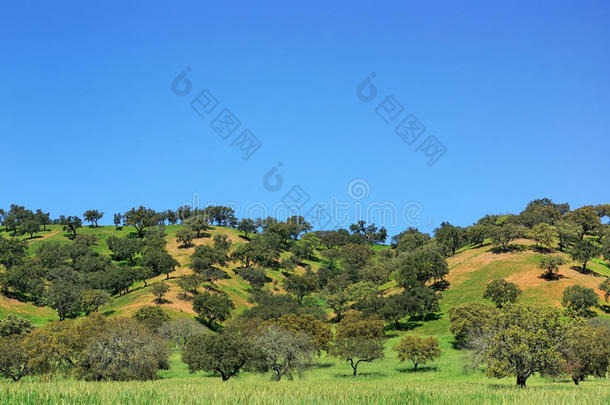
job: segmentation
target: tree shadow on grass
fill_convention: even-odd
[[[606,313],[610,313],[610,305],[608,304],[601,304],[599,307],[602,311]]]
[[[507,246],[497,246],[491,249],[490,252],[498,255],[504,253],[522,252],[526,250],[527,250],[527,246],[523,245],[509,245]]]
[[[365,372],[367,371],[362,372],[358,371],[357,375],[353,376],[351,373],[347,374],[341,373],[343,374],[333,374],[333,376],[339,378],[352,379],[356,379],[359,377],[386,377],[387,375],[388,374],[377,372]]]
[[[421,373],[428,372],[438,372],[439,368],[436,366],[420,366],[416,371],[412,366],[410,367],[396,368],[397,371],[401,373],[418,373],[423,372]]]
[[[582,270],[584,269],[580,266],[571,266],[571,270],[573,270],[581,274],[588,275],[593,275],[599,277],[601,277],[602,276],[593,271],[588,269],[589,268]]]
[[[561,279],[566,278],[564,275],[557,273],[549,274],[545,272],[537,277],[539,278],[548,281],[556,281]]]
[[[310,368],[324,369],[328,368],[333,367],[335,363],[331,362],[323,362],[321,363],[313,363],[308,366]]]

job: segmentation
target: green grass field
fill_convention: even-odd
[[[311,367],[291,381],[274,382],[266,375],[244,373],[224,383],[218,377],[202,373],[190,374],[177,352],[173,352],[170,370],[160,371],[159,380],[150,382],[107,382],[99,383],[65,380],[44,381],[39,378],[26,377],[19,383],[0,382],[0,404],[121,404],[136,403],[159,404],[197,403],[224,404],[404,404],[610,404],[610,380],[590,378],[577,387],[568,379],[553,380],[549,378],[531,377],[525,390],[516,388],[513,378],[489,379],[479,370],[472,370],[467,367],[466,353],[453,349],[447,312],[450,308],[467,302],[482,301],[481,295],[486,283],[495,278],[505,278],[518,284],[524,290],[520,300],[527,303],[548,303],[559,305],[563,289],[568,285],[581,284],[595,288],[610,271],[606,263],[597,258],[588,265],[593,274],[583,275],[572,268],[573,261],[560,268],[561,280],[548,282],[538,277],[541,271],[537,268],[541,255],[524,241],[523,249],[510,253],[493,253],[489,245],[479,248],[466,248],[448,260],[450,288],[443,292],[439,319],[422,322],[403,322],[404,331],[389,330],[385,358],[359,367],[359,375],[353,378],[348,364],[322,354]],[[413,372],[411,363],[399,363],[392,348],[404,335],[409,333],[439,338],[443,354],[437,361],[427,364],[417,372]],[[172,302],[163,306],[174,316],[193,316],[189,301],[182,301],[176,297],[176,277],[189,271],[188,262],[194,248],[180,249],[174,239],[179,226],[168,226],[167,231],[168,249],[182,265],[169,281],[172,288],[169,298]],[[140,306],[153,304],[150,290],[141,283],[133,286],[130,293],[117,297],[101,311],[113,316],[128,315]],[[39,326],[58,317],[53,310],[0,297],[0,318],[14,312],[29,319]],[[218,282],[219,288],[228,293],[237,305],[236,314],[244,310],[250,289],[249,285],[234,274],[232,267],[223,268],[232,278]],[[94,233],[99,239],[94,249],[102,254],[109,254],[105,241],[110,235],[128,236],[133,231],[130,227],[117,231],[112,225],[98,228],[83,227],[78,233]],[[45,240],[67,242],[67,238],[58,226],[52,226],[38,238],[30,240],[31,253]],[[247,243],[237,230],[215,227],[209,234],[225,233],[233,240],[233,244]],[[267,274],[273,281],[282,279],[280,272],[268,270]],[[320,261],[308,261],[314,271],[320,266]],[[195,243],[211,243],[213,238],[207,237]],[[392,289],[395,285],[390,281],[383,288]],[[599,310],[599,316],[609,316]]]

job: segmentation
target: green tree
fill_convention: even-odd
[[[29,359],[28,354],[23,344],[24,338],[18,335],[14,335],[6,337],[0,337],[0,376],[11,379],[15,382],[17,382],[22,378],[29,373],[28,367]]]
[[[598,297],[594,290],[590,288],[578,285],[574,285],[566,288],[563,293],[562,301],[562,305],[572,310],[577,314],[584,317],[592,316],[593,314],[590,309],[590,308],[598,305]]]
[[[104,213],[98,210],[88,210],[83,213],[83,217],[86,221],[91,223],[93,227],[97,227],[98,225],[98,221],[103,217]]]
[[[257,226],[254,220],[253,220],[249,218],[244,218],[239,221],[237,228],[241,231],[245,233],[245,237],[248,238],[248,234],[251,233],[256,233],[258,227]]]
[[[130,265],[133,265],[135,256],[142,251],[143,245],[142,241],[138,239],[126,237],[122,238],[112,235],[106,239],[108,248],[112,251],[112,255],[114,259],[119,261],[124,260],[128,260]]]
[[[35,328],[30,321],[26,319],[17,316],[13,314],[9,314],[5,319],[0,320],[0,337],[6,337],[16,335],[26,335]]]
[[[142,306],[133,314],[133,318],[137,321],[141,323],[153,331],[157,331],[169,320],[169,316],[167,314],[163,309],[158,306]]]
[[[582,264],[582,272],[586,273],[587,269],[586,268],[587,263],[593,258],[598,256],[600,253],[600,248],[594,244],[590,240],[586,240],[577,241],[574,245],[570,254],[574,260]]]
[[[408,229],[393,237],[392,238],[392,243],[398,251],[403,252],[409,252],[414,250],[424,245],[431,239],[429,234],[420,232],[417,228],[409,227]]]
[[[176,234],[176,241],[181,243],[181,248],[187,248],[191,246],[192,246],[192,241],[195,237],[196,235],[195,231],[191,228],[187,226],[185,226],[177,231]]]
[[[191,257],[191,267],[194,272],[200,276],[201,276],[204,281],[214,282],[219,279],[228,277],[225,272],[215,267],[216,266],[226,266],[228,259],[226,252],[206,245],[201,245],[196,247],[195,251]]]
[[[482,247],[485,240],[488,236],[490,232],[489,226],[478,224],[476,224],[467,228],[466,229],[466,237],[469,243],[477,245],[480,247]]]
[[[142,266],[150,269],[151,273],[154,275],[166,274],[166,279],[169,279],[169,274],[174,271],[179,264],[164,248],[145,248],[142,260]]]
[[[496,308],[485,304],[477,303],[470,303],[449,309],[450,323],[450,330],[454,337],[456,343],[458,347],[467,348],[473,348],[474,344],[483,337],[487,336],[491,328],[492,320],[497,312]]]
[[[194,295],[198,293],[198,286],[202,283],[203,279],[199,275],[195,274],[188,274],[180,277],[177,282],[179,286],[183,291],[183,295],[186,299],[188,296],[188,292]]]
[[[259,289],[263,287],[266,282],[272,281],[266,276],[266,272],[264,269],[253,267],[255,268],[247,268],[235,269],[234,271],[254,288],[258,288]]]
[[[170,288],[166,283],[162,282],[156,282],[151,285],[151,290],[152,294],[156,297],[156,301],[159,303],[163,303],[163,297],[168,293]]]
[[[293,274],[283,279],[282,284],[285,290],[290,293],[294,295],[298,302],[302,302],[304,297],[318,289],[317,278],[313,272],[309,271],[301,275]]]
[[[273,374],[273,380],[280,381],[282,377],[292,378],[294,372],[303,369],[310,361],[314,348],[309,337],[303,333],[293,333],[281,327],[273,325],[265,327],[257,336],[254,343],[257,350],[260,353],[261,361],[258,368],[262,371],[271,370]]]
[[[231,312],[235,307],[233,303],[226,294],[204,292],[195,296],[193,302],[193,309],[201,319],[205,321],[210,327],[216,322],[221,323],[230,318]]]
[[[502,279],[494,280],[488,283],[483,294],[483,298],[491,300],[498,308],[502,308],[505,304],[516,302],[521,291],[517,285]]]
[[[0,235],[0,264],[4,265],[8,269],[9,269],[18,264],[22,263],[26,255],[28,246],[27,242],[18,239],[12,238],[6,238]]]
[[[229,252],[232,242],[228,237],[226,234],[216,234],[213,238],[214,248],[220,251],[226,252],[225,253],[225,254]]]
[[[580,240],[583,240],[585,234],[589,234],[599,227],[601,222],[596,210],[593,206],[584,206],[574,210],[568,214],[568,219],[573,222],[581,226],[582,230],[580,234]]]
[[[125,225],[129,226],[133,226],[137,231],[138,237],[143,238],[145,229],[156,225],[158,220],[156,212],[152,209],[147,208],[143,206],[138,207],[140,208],[133,208],[126,212],[123,216],[123,220]]]
[[[64,231],[68,232],[68,238],[72,239],[76,238],[77,234],[77,229],[82,227],[82,222],[80,218],[76,216],[69,216],[62,219],[61,223]]]
[[[418,366],[426,364],[427,362],[439,357],[441,352],[437,339],[433,337],[424,338],[422,337],[411,335],[407,335],[402,338],[399,344],[394,347],[394,350],[398,352],[398,357],[400,361],[410,360],[414,366],[414,371],[417,371]]]
[[[184,351],[189,340],[197,336],[206,332],[204,327],[198,322],[192,319],[186,318],[179,318],[174,320],[167,322],[160,327],[158,331],[158,334],[176,345],[180,350]]]
[[[43,231],[46,231],[46,227],[47,225],[51,225],[52,222],[50,218],[50,214],[48,213],[44,213],[42,210],[38,209],[35,214],[36,220],[39,224],[43,226]]]
[[[606,279],[597,287],[601,290],[604,291],[604,299],[607,303],[609,296],[610,298],[610,277],[606,277]]]
[[[115,225],[115,229],[120,229],[121,222],[123,221],[123,215],[120,213],[115,213],[113,217],[113,224]]]
[[[208,220],[206,216],[202,214],[198,214],[200,215],[195,215],[188,218],[183,221],[183,224],[194,231],[196,235],[196,238],[200,238],[202,236],[202,232],[205,232],[208,228]]]
[[[437,251],[433,249],[419,249],[410,253],[398,256],[397,267],[396,281],[402,288],[409,288],[415,283],[425,284],[431,281],[436,281],[443,280],[448,273],[448,266],[446,261],[442,255]]]
[[[489,334],[481,342],[480,350],[484,361],[487,365],[486,375],[499,378],[513,376],[517,377],[517,386],[524,388],[529,377],[536,372],[546,375],[556,375],[561,372],[562,360],[561,349],[565,336],[568,320],[559,309],[551,307],[511,305],[504,308],[498,317],[489,321],[493,323]]]
[[[251,342],[244,338],[241,333],[233,329],[224,329],[217,334],[210,334],[202,333],[189,339],[182,354],[182,361],[187,364],[191,373],[197,371],[204,371],[216,373],[221,376],[222,381],[226,381],[241,371],[253,358],[253,352]]]
[[[365,362],[370,362],[384,357],[384,344],[385,338],[384,325],[383,321],[373,318],[364,318],[360,313],[350,313],[344,317],[337,326],[335,339],[330,351],[334,356],[344,359],[349,362],[353,370],[353,376],[357,376],[357,370],[360,363]]]
[[[97,312],[100,307],[107,303],[111,301],[111,297],[106,291],[93,289],[89,289],[83,291],[80,296],[80,306],[83,311],[85,311],[86,316],[92,312]]]
[[[103,332],[93,337],[91,343],[83,352],[78,370],[78,374],[85,379],[93,381],[106,381],[153,380],[157,378],[159,369],[169,369],[169,350],[165,341],[151,333],[149,330],[130,319],[122,319],[110,320],[107,326]]]
[[[578,224],[571,221],[566,220],[562,220],[557,222],[556,228],[558,232],[559,244],[559,250],[563,252],[567,247],[580,239],[580,235],[583,233],[582,226]]]
[[[555,255],[549,256],[543,256],[539,264],[540,268],[545,270],[542,276],[544,278],[550,280],[556,277],[555,275],[558,271],[559,267],[560,266],[566,263],[565,259],[563,257]]]
[[[501,249],[506,251],[508,247],[512,241],[519,238],[523,236],[523,229],[517,225],[510,223],[506,223],[501,226],[495,226],[490,229],[490,235],[491,235],[493,244]]]
[[[438,242],[440,244],[448,248],[452,253],[452,255],[455,255],[457,249],[458,249],[465,245],[466,240],[463,229],[459,227],[454,226],[447,222],[443,222],[440,227],[435,229],[435,238]]]
[[[48,306],[56,310],[61,321],[68,316],[76,316],[80,310],[80,301],[81,287],[70,280],[64,279],[56,279],[47,289],[45,295],[45,301]]]
[[[555,240],[558,236],[557,230],[552,226],[546,223],[539,223],[534,226],[527,234],[528,238],[533,240],[541,247],[546,248],[550,248]]]
[[[577,324],[570,327],[566,332],[566,338],[561,349],[564,358],[563,367],[563,371],[569,374],[576,386],[589,375],[593,375],[602,378],[606,376],[610,361],[610,328],[604,327]]]
[[[330,343],[332,335],[330,325],[317,319],[313,315],[307,314],[285,314],[278,318],[274,318],[267,321],[268,324],[280,326],[282,328],[293,333],[294,334],[303,333],[311,339],[311,343],[315,346],[317,350],[324,350],[328,351],[330,347]]]

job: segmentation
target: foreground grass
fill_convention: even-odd
[[[179,352],[172,353],[170,370],[160,371],[160,380],[148,382],[88,382],[65,380],[46,382],[35,380],[24,380],[20,383],[0,382],[0,403],[5,404],[250,404],[481,404],[600,404],[610,403],[610,381],[606,379],[590,379],[575,387],[568,379],[555,380],[537,377],[530,378],[526,389],[516,388],[513,377],[499,380],[486,378],[481,372],[464,368],[464,353],[453,349],[450,336],[441,336],[440,341],[443,352],[439,360],[425,365],[419,372],[413,372],[411,364],[399,363],[391,348],[406,332],[390,332],[391,337],[386,346],[386,358],[369,364],[362,364],[357,377],[351,377],[351,369],[345,362],[322,355],[311,368],[293,380],[271,381],[268,375],[245,373],[224,383],[218,377],[203,373],[189,374],[186,365],[180,361]]]

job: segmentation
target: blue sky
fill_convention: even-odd
[[[349,220],[358,220],[358,206],[389,202],[398,209],[416,206],[414,220],[427,232],[444,220],[465,226],[487,213],[518,212],[532,199],[546,197],[577,206],[608,201],[610,106],[610,7],[606,1],[540,2],[307,2],[300,4],[277,2],[183,2],[171,5],[152,2],[108,2],[101,6],[78,2],[5,4],[0,17],[0,126],[2,164],[6,173],[0,184],[0,207],[15,203],[51,211],[52,216],[79,214],[92,207],[106,212],[105,222],[112,221],[112,214],[142,204],[158,209],[173,208],[199,195],[200,204],[231,202],[242,209],[256,201],[266,205],[269,211],[297,184],[309,197],[306,209],[316,201],[347,201]],[[242,122],[227,141],[210,128],[211,120],[226,107]],[[427,130],[410,146],[393,131],[397,123],[411,113]],[[200,118],[189,104],[205,88],[220,102],[209,117]],[[233,141],[247,128],[263,143],[247,161]],[[433,134],[447,151],[431,167],[418,145]],[[404,107],[397,119],[386,124],[375,109],[390,95]],[[356,97],[356,87],[373,71],[377,98],[367,103]],[[279,162],[283,186],[275,192],[263,186],[263,176]],[[172,92],[172,82],[188,66],[191,92],[183,97]],[[347,186],[355,180],[366,182],[364,199],[354,199]],[[408,225],[385,221],[392,234]]]

